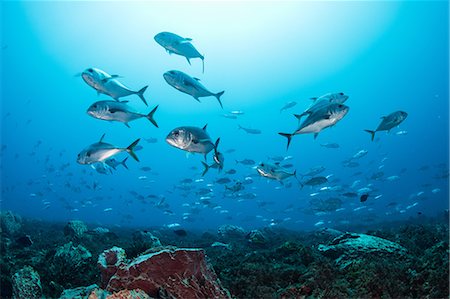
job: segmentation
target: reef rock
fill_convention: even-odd
[[[219,237],[223,238],[224,239],[241,239],[245,238],[246,233],[243,228],[242,228],[238,226],[232,225],[226,224],[228,225],[223,225],[219,227],[218,232]]]
[[[92,254],[85,248],[81,245],[74,246],[71,241],[57,248],[52,260],[50,267],[52,274],[58,277],[64,277],[66,281],[69,281],[74,284],[79,282],[80,277],[79,273],[84,271],[88,269],[91,261]]]
[[[159,239],[151,233],[147,231],[137,231],[133,233],[133,242],[137,245],[148,248],[157,247],[161,247],[162,245]]]
[[[0,214],[1,226],[1,231],[7,234],[8,235],[13,235],[17,233],[20,230],[22,226],[22,220],[20,216],[15,214],[10,211],[7,211]]]
[[[264,244],[265,246],[267,242],[267,238],[264,233],[258,230],[253,230],[247,235],[248,240],[251,244],[263,246]]]
[[[25,298],[30,299],[34,299],[34,298],[38,299],[42,298],[42,288],[39,275],[32,267],[27,266],[15,273],[12,277],[13,294],[13,298],[21,299]]]
[[[124,251],[119,248],[115,247],[101,254],[99,258],[98,264],[102,272],[102,283],[108,292],[116,292],[125,289],[131,290],[136,289],[141,289],[147,294],[152,297],[175,298],[230,298],[228,291],[221,286],[213,269],[207,264],[203,250],[197,249],[165,249],[160,251],[139,256],[129,263],[125,263]]]
[[[399,257],[406,257],[407,253],[407,250],[399,244],[377,237],[364,234],[349,233],[345,233],[333,239],[328,245],[319,245],[318,250],[327,256],[335,259],[337,264],[342,270],[354,263],[359,263],[363,259],[370,257],[388,257],[392,256]]]
[[[122,290],[116,293],[110,295],[105,298],[107,299],[151,299],[151,297],[146,294],[143,290],[138,289],[134,289],[132,290]],[[96,299],[94,298],[88,298],[91,299]]]
[[[71,222],[70,220],[64,228],[64,235],[69,236],[75,238],[81,238],[86,231],[88,231],[88,229],[85,223],[81,221],[77,220],[72,220]]]
[[[78,299],[105,298],[109,294],[108,293],[100,289],[98,285],[94,284],[87,287],[80,287],[71,289],[67,289],[63,291],[59,299]]]

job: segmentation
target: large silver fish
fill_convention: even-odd
[[[147,102],[143,95],[148,86],[145,86],[138,91],[134,91],[129,88],[116,79],[120,76],[116,75],[111,75],[99,69],[93,68],[89,68],[83,71],[81,75],[84,81],[90,86],[95,89],[98,93],[102,93],[110,96],[117,101],[121,98],[124,97],[135,94],[139,96],[144,103],[144,104],[148,106]]]
[[[218,142],[213,143],[209,135],[206,131],[207,126],[206,124],[203,128],[187,126],[179,127],[174,129],[168,134],[166,138],[166,142],[172,146],[185,151],[193,153],[200,153],[204,154],[205,158],[208,153],[213,150]]]
[[[310,107],[301,114],[296,116],[299,120],[304,116],[313,113],[313,112],[321,109],[332,103],[343,104],[347,100],[349,96],[348,96],[341,92],[342,93],[328,93],[317,98],[311,98],[314,102]]]
[[[166,49],[169,54],[173,53],[185,57],[189,64],[191,64],[190,61],[191,58],[200,58],[202,61],[202,69],[204,73],[204,56],[200,54],[197,50],[191,43],[192,39],[190,38],[184,38],[180,36],[173,33],[167,32],[162,32],[157,34],[154,38],[156,42]]]
[[[287,148],[289,148],[292,136],[299,134],[303,134],[314,133],[314,138],[316,138],[321,131],[329,127],[334,125],[344,117],[349,111],[349,107],[345,105],[336,103],[331,103],[324,107],[311,113],[303,123],[291,134],[287,133],[279,133],[280,135],[285,137],[288,139]],[[294,115],[298,118],[300,116]]]
[[[393,128],[397,126],[401,123],[407,118],[408,115],[409,114],[403,111],[397,111],[385,116],[381,117],[382,119],[381,123],[380,123],[375,131],[371,130],[363,130],[371,134],[371,139],[373,142],[375,134],[375,133],[379,131],[388,131],[388,132]]]
[[[167,83],[176,89],[184,93],[191,95],[195,99],[200,102],[199,97],[205,97],[212,96],[216,97],[221,107],[223,108],[222,101],[221,103],[220,97],[223,95],[224,91],[217,93],[213,93],[208,90],[198,81],[201,81],[197,78],[192,77],[180,71],[174,70],[166,72],[163,76]]]
[[[282,167],[281,167],[279,163],[272,164],[266,163],[260,163],[256,168],[257,171],[260,176],[275,180],[280,181],[280,182],[289,177],[294,176],[296,177],[296,170],[292,173],[288,172],[287,170]]]
[[[137,161],[140,161],[136,155],[133,150],[140,140],[141,139],[136,140],[126,148],[122,148],[103,142],[103,139],[105,135],[104,133],[98,142],[90,145],[79,153],[77,157],[77,162],[80,164],[92,164],[98,162],[102,162],[121,152],[127,152],[131,156]]]
[[[126,101],[121,102],[113,101],[99,101],[92,104],[87,110],[87,114],[95,118],[110,121],[116,121],[124,123],[128,127],[129,127],[128,123],[136,119],[143,118],[147,118],[154,126],[159,127],[154,119],[154,114],[159,106],[156,106],[148,115],[144,114],[138,113],[125,103]]]

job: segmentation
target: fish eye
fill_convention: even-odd
[[[96,107],[97,109],[97,105],[95,104],[91,106],[95,109]]]
[[[341,104],[340,103],[338,107],[340,108],[343,108],[343,105]]]
[[[179,131],[175,131],[174,134],[174,136],[178,137],[179,135]]]
[[[92,67],[91,69],[90,67],[87,71],[92,73],[93,71]]]
[[[345,94],[341,92],[341,93],[338,94],[342,96]]]
[[[264,163],[259,164],[263,167],[264,167]]]
[[[176,73],[173,71],[169,71],[170,74],[174,75]]]

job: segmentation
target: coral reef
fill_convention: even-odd
[[[73,220],[68,222],[66,226],[64,228],[64,235],[69,236],[73,238],[80,238],[82,237],[84,233],[88,231],[87,225],[83,222],[79,220]]]
[[[15,235],[21,228],[22,226],[22,218],[18,215],[15,214],[10,211],[5,211],[0,214],[1,232],[11,236]]]
[[[20,299],[24,298],[31,299],[37,299],[42,297],[42,288],[39,275],[32,267],[27,266],[15,273],[12,278],[13,286],[13,298]]]

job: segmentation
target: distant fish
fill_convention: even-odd
[[[156,42],[164,48],[170,54],[176,54],[185,57],[189,64],[191,64],[190,61],[191,58],[200,58],[202,61],[202,70],[204,73],[204,56],[200,54],[197,50],[191,43],[192,39],[190,38],[184,38],[176,34],[169,32],[162,32],[157,34],[154,38]]]
[[[151,137],[149,138],[145,138],[144,140],[148,143],[157,143],[158,139],[156,138]]]
[[[112,208],[106,208],[102,211],[107,212],[109,212],[113,210]]]
[[[279,133],[279,135],[287,138],[287,148],[289,148],[290,143],[291,139],[294,135],[303,134],[314,133],[314,138],[316,138],[321,131],[329,127],[333,126],[343,118],[349,111],[349,107],[342,104],[332,103],[324,107],[309,114],[306,120],[292,133]],[[294,115],[299,119],[300,119],[300,115]]]
[[[165,81],[170,85],[176,89],[191,96],[200,103],[199,97],[205,97],[214,96],[217,100],[223,109],[223,106],[220,97],[225,93],[223,91],[216,93],[211,92],[204,86],[200,83],[198,78],[192,77],[180,71],[175,70],[171,70],[163,74]]]
[[[322,144],[319,144],[323,147],[329,148],[333,148],[333,149],[341,147],[338,145],[340,144],[334,143],[326,143]]]
[[[363,149],[362,149],[352,156],[352,159],[358,159],[364,157],[366,154],[367,156],[368,151]]]
[[[236,160],[236,163],[238,163],[249,166],[252,165],[254,165],[256,162],[254,160],[248,159],[244,159],[240,161],[238,160]]]
[[[296,176],[296,169],[295,171],[291,173],[289,172],[279,165],[279,163],[274,164],[266,163],[262,163],[258,165],[256,169],[259,175],[266,178],[276,180],[281,182],[282,181],[292,176]]]
[[[140,118],[145,118],[149,120],[155,127],[159,127],[154,119],[154,115],[158,107],[159,106],[155,106],[151,112],[147,114],[142,114],[135,111],[129,106],[125,102],[109,101],[99,101],[92,104],[87,110],[87,114],[95,118],[108,121],[115,121],[123,123],[129,128],[129,122]]]
[[[367,201],[369,194],[365,193],[367,194],[362,194],[360,197],[360,202],[364,202]]]
[[[29,235],[25,235],[20,237],[19,237],[15,240],[16,244],[20,246],[21,247],[30,247],[33,243]]]
[[[115,169],[120,165],[121,165],[125,168],[128,169],[128,165],[127,167],[126,162],[128,158],[129,157],[125,157],[121,162],[113,158],[110,158],[104,161],[104,163],[113,168],[114,169]],[[138,146],[137,146],[133,149],[136,151]]]
[[[236,170],[234,169],[230,169],[225,172],[227,174],[235,174],[236,172]]]
[[[187,232],[183,229],[176,229],[178,230],[173,230],[173,231],[176,235],[181,237],[185,237],[187,236]]]
[[[138,95],[144,103],[146,105],[148,105],[146,100],[143,95],[146,90],[148,86],[143,87],[138,91],[134,91],[129,88],[117,80],[118,75],[111,75],[99,69],[93,68],[89,68],[82,72],[81,76],[86,83],[93,88],[99,93],[102,93],[110,96],[117,101],[121,98],[134,94]]]
[[[237,116],[232,114],[223,114],[222,117],[230,119],[237,119]]]
[[[146,167],[142,167],[139,169],[146,172],[151,171],[151,167],[145,166]]]
[[[131,156],[137,161],[140,161],[136,155],[133,150],[140,140],[141,139],[136,140],[126,148],[122,148],[103,142],[103,137],[104,139],[105,134],[103,134],[99,141],[99,142],[92,144],[80,152],[77,157],[77,162],[80,164],[90,164],[98,162],[102,162],[121,152],[127,152]]]
[[[98,162],[91,164],[91,166],[97,173],[104,174],[112,174],[112,167],[109,166],[105,163],[101,162]]]
[[[289,109],[293,107],[298,103],[294,101],[289,101],[291,102],[287,102],[280,110],[280,113],[284,111],[285,110]]]
[[[375,133],[379,131],[388,131],[388,132],[393,128],[397,126],[401,123],[406,119],[408,115],[406,112],[402,111],[397,111],[385,116],[381,117],[382,119],[381,123],[378,125],[377,129],[373,131],[371,130],[363,130],[371,134],[371,139],[373,142],[375,134]]]
[[[305,182],[301,183],[301,187],[304,188],[302,187],[306,185],[311,186],[315,186],[323,184],[328,182],[328,179],[325,177],[321,176],[317,176],[310,179]]]
[[[246,128],[239,125],[238,124],[238,128],[244,130],[246,133],[251,134],[261,134],[261,130],[257,129]]]
[[[408,133],[408,131],[403,130],[401,131],[396,132],[396,135],[407,135]]]
[[[238,110],[237,110],[230,111],[231,114],[236,115],[244,115],[245,114],[244,111]]]

